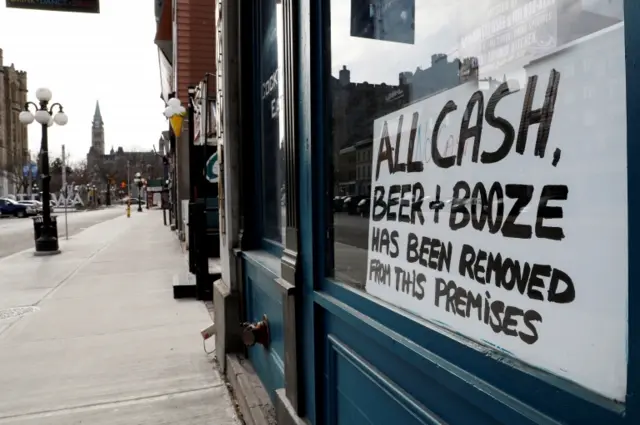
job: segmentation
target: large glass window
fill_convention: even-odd
[[[285,213],[285,168],[284,156],[282,103],[284,95],[282,81],[282,69],[280,65],[283,61],[282,5],[275,0],[263,0],[258,2],[260,20],[259,29],[260,50],[259,57],[260,94],[260,150],[261,172],[258,184],[261,188],[262,222],[263,237],[268,240],[280,244],[284,241]]]
[[[623,0],[331,0],[329,100],[332,114],[326,120],[330,126],[331,162],[332,253],[326,267],[334,282],[348,286],[408,312],[434,326],[447,328],[613,399],[624,399],[626,382],[627,280],[626,126]]]

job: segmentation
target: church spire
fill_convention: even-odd
[[[100,110],[99,101],[97,100],[93,119],[93,123],[95,127],[102,127],[104,124]]]

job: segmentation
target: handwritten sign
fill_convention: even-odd
[[[374,124],[372,200],[366,292],[508,354],[545,371],[551,372],[610,398],[623,401],[626,393],[628,262],[627,235],[627,180],[624,39],[621,25],[525,67],[527,78],[521,84],[508,80],[483,91],[472,81],[375,120]],[[601,80],[599,63],[607,67],[607,82]]]

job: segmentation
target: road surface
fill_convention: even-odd
[[[333,217],[334,225],[334,241],[340,243],[363,249],[368,249],[368,242],[369,222],[368,218],[362,217],[358,215],[349,215],[346,213],[334,213]]]
[[[12,218],[2,218],[0,221],[0,258],[34,247],[33,221],[28,218],[24,219]],[[91,226],[122,215],[126,213],[125,208],[117,206],[109,209],[81,212],[68,213],[68,219],[69,237]],[[58,217],[58,233],[60,239],[64,238],[65,234],[64,214],[56,213]]]

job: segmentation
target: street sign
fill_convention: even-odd
[[[100,13],[99,0],[6,0],[6,4],[7,8],[29,9],[38,10],[69,12],[92,13]]]
[[[214,183],[218,182],[219,171],[218,152],[214,152],[208,160],[206,164],[206,178],[209,182]]]

